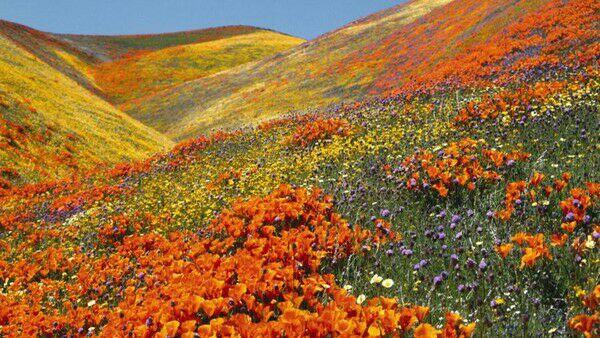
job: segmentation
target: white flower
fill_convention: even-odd
[[[386,279],[382,281],[381,285],[386,288],[390,288],[394,285],[394,281],[391,279]]]
[[[371,278],[370,283],[373,284],[377,284],[382,282],[383,281],[383,277],[380,276],[376,274]]]
[[[343,286],[343,288],[345,291],[350,292],[351,291],[353,287],[350,285],[347,284]]]
[[[356,302],[357,304],[361,304],[366,300],[366,296],[363,294],[362,294],[357,297]]]
[[[88,307],[91,307],[95,305],[96,303],[96,301],[94,300],[92,300],[87,303]]]

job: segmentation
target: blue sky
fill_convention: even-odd
[[[403,0],[223,0],[0,0],[0,18],[24,24],[40,30],[59,33],[102,34],[123,34],[168,32],[226,25],[243,24],[269,28],[309,39],[339,27],[358,18],[403,2]]]

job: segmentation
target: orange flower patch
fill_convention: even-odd
[[[583,293],[580,298],[585,309],[593,313],[591,314],[580,314],[575,316],[569,320],[568,324],[570,328],[581,333],[586,337],[597,337],[600,333],[600,327],[596,324],[600,323],[600,313],[598,310],[598,306],[600,303],[600,283],[588,294]]]
[[[10,264],[0,260],[0,277],[15,280],[10,288],[0,295],[0,324],[5,332],[19,332],[25,335],[58,335],[92,331],[103,336],[191,336],[196,333],[202,336],[281,336],[376,335],[401,334],[411,330],[424,321],[430,309],[417,306],[400,306],[394,299],[374,298],[360,306],[355,297],[336,284],[333,276],[319,273],[323,259],[339,260],[359,252],[364,245],[376,246],[400,238],[390,228],[390,224],[382,222],[375,232],[351,226],[332,210],[332,199],[319,191],[283,186],[270,195],[234,203],[230,209],[224,211],[204,230],[196,234],[176,231],[165,237],[156,233],[127,235],[114,243],[114,250],[103,257],[78,253],[70,254],[52,249],[33,255],[31,261]],[[472,326],[463,327],[454,318],[443,331],[471,335]],[[127,217],[113,219],[111,226],[119,228],[134,226]],[[45,306],[49,301],[58,302],[62,306]]]
[[[332,119],[318,119],[314,121],[299,125],[291,136],[287,139],[287,143],[293,145],[305,148],[313,144],[319,140],[331,139],[334,136],[347,136],[351,134],[352,130],[348,121],[341,119],[334,118]]]
[[[525,267],[530,267],[534,266],[536,262],[540,259],[545,258],[551,261],[552,257],[548,247],[545,242],[544,235],[542,234],[531,235],[527,233],[520,232],[513,236],[511,240],[521,246],[527,245],[524,250],[524,254],[521,258],[521,270]]]
[[[495,182],[501,179],[502,175],[494,169],[510,166],[517,161],[524,161],[529,158],[529,154],[518,152],[507,153],[488,148],[485,144],[469,138],[465,138],[446,147],[436,154],[429,152],[418,152],[414,155],[405,159],[401,167],[407,175],[406,187],[410,190],[423,190],[430,186],[437,191],[440,196],[446,197],[451,189],[458,187],[465,187],[469,190],[474,190],[477,182]]]
[[[455,118],[455,122],[462,124],[467,124],[473,120],[479,120],[494,119],[498,118],[501,113],[504,112],[513,119],[521,115],[527,114],[527,106],[541,105],[550,99],[555,95],[560,93],[568,87],[567,81],[541,81],[528,86],[516,89],[505,89],[493,94],[487,94],[477,101],[471,101],[461,110]],[[581,83],[576,82],[579,86]]]

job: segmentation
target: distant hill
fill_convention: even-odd
[[[111,61],[119,59],[130,53],[134,53],[140,51],[153,51],[170,47],[181,45],[213,41],[230,37],[259,32],[264,30],[256,27],[246,26],[225,26],[204,29],[158,34],[118,35],[114,36],[108,35],[49,34],[55,38],[77,47],[79,49],[96,57],[101,61]]]
[[[131,104],[123,109],[143,121],[159,120],[161,116],[168,116],[171,126],[164,130],[167,135],[179,140],[216,128],[233,128],[276,116],[286,111],[319,106],[346,98],[355,98],[363,95],[372,81],[366,77],[351,77],[346,74],[336,74],[330,68],[352,54],[361,51],[369,45],[375,43],[451,1],[447,0],[417,0],[369,16],[274,57],[265,59],[175,87]]]
[[[508,71],[510,67],[500,67],[497,63],[507,58],[517,66],[534,56],[552,54],[548,61],[553,62],[560,53],[544,47],[552,43],[544,34],[534,35],[522,44],[518,26],[527,27],[534,24],[541,33],[556,24],[569,27],[568,23],[560,21],[562,17],[547,15],[536,22],[529,22],[538,10],[545,8],[545,13],[552,13],[552,2],[545,0],[515,0],[486,1],[464,0],[414,0],[357,21],[279,55],[172,88],[124,107],[125,111],[134,115],[142,121],[169,120],[170,124],[160,129],[174,139],[182,139],[217,128],[234,128],[277,116],[289,111],[306,109],[344,101],[360,100],[375,95],[409,94],[426,89],[432,89],[436,81],[457,70],[479,65],[485,73],[478,74],[479,80],[489,77],[497,71]],[[594,47],[584,41],[573,40],[568,45],[574,48],[573,54],[582,46],[589,49]],[[455,76],[471,75],[464,72]],[[557,35],[556,39],[569,39]]]
[[[234,36],[211,41],[182,45],[151,51],[138,51],[118,60],[99,64],[94,70],[94,77],[99,87],[103,88],[104,92],[117,103],[122,103],[192,80],[204,77],[249,62],[258,60],[295,46],[303,42],[304,40],[268,31],[258,31],[253,33]],[[153,125],[153,121],[146,121]]]
[[[161,150],[169,148],[172,144],[169,139],[118,110],[94,93],[98,90],[89,72],[92,60],[76,50],[40,32],[2,22],[0,28],[0,169],[3,185],[17,184],[51,178],[58,178],[83,169],[89,169],[105,163],[115,163],[135,159],[141,159]]]
[[[111,36],[69,35],[53,34],[54,38],[97,60],[94,64],[92,73],[96,84],[113,103],[120,104],[196,79],[246,63],[267,57],[301,44],[304,40],[268,30],[247,26],[226,26],[199,30],[163,34]],[[158,121],[146,121],[158,125],[162,123]]]
[[[172,146],[173,142],[159,132],[133,119],[113,105],[126,102],[157,91],[271,55],[300,44],[304,40],[268,30],[246,26],[230,26],[183,32],[147,35],[109,36],[68,35],[47,33],[19,24],[0,20],[0,35],[2,47],[0,53],[0,108],[2,115],[0,122],[0,172],[11,172],[4,184],[20,184],[48,178],[58,178],[103,164],[109,164],[143,158]],[[165,124],[160,119],[150,125]]]

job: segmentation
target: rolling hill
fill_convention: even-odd
[[[36,31],[2,22],[0,26],[0,132],[0,166],[2,171],[1,184],[5,188],[11,185],[62,177],[101,165],[143,158],[170,147],[172,143],[169,139],[118,110],[94,93],[99,90],[87,71],[91,61],[76,50]]]
[[[552,18],[554,2],[545,0],[493,1],[458,0],[454,1],[432,0],[416,0],[367,17],[277,56],[226,71],[172,88],[125,106],[124,110],[149,125],[161,125],[161,130],[174,139],[181,139],[217,128],[233,128],[253,123],[291,111],[380,95],[409,94],[417,91],[415,80],[422,84],[443,72],[452,72],[452,65],[460,64],[465,57],[483,65],[486,70],[493,74],[496,61],[511,56],[516,67],[538,54],[547,54],[548,62],[554,62],[573,45],[572,57],[585,52],[576,46],[592,50],[595,42],[588,44],[594,23],[586,19],[586,26],[579,31],[560,18]],[[520,36],[519,28],[534,23],[543,33],[548,27],[565,26],[564,36],[547,36],[542,33],[528,37]],[[546,39],[559,41],[561,50],[541,49]],[[545,16],[532,23],[532,14],[543,10]],[[585,13],[594,13],[597,9],[587,7]],[[507,41],[513,44],[512,49],[503,44]],[[571,40],[568,34],[580,35]],[[481,79],[489,74],[477,74]],[[577,43],[579,37],[587,40]],[[511,33],[510,41],[504,38]]]
[[[92,69],[92,73],[95,83],[112,102],[120,105],[188,81],[204,77],[230,68],[271,56],[301,44],[304,40],[273,31],[247,26],[227,26],[199,30],[160,34],[142,35],[108,36],[64,35],[54,34],[54,38],[72,47],[97,59]]]
[[[152,157],[84,171],[69,179],[0,187],[0,337],[38,336],[165,337],[402,337],[429,338],[510,337],[599,337],[600,331],[600,5],[597,0],[491,1],[455,0],[451,2],[416,1],[371,16],[279,55],[223,71],[152,96],[150,100],[173,100],[173,113],[198,104],[194,96],[217,98],[220,89],[251,86],[248,81],[298,75],[220,108],[233,115],[213,115],[204,127],[237,126],[277,116],[258,125],[191,138]],[[11,129],[0,129],[1,145],[21,149],[20,135],[28,135],[46,110],[65,120],[62,129],[105,117],[92,112],[78,116],[54,107],[83,103],[101,108],[108,106],[71,78],[0,35],[0,85],[2,115],[35,120],[3,123]],[[232,110],[275,104],[273,114],[234,115]],[[26,138],[42,142],[58,128]],[[92,123],[86,132],[113,132]],[[203,129],[192,123],[179,137]],[[131,121],[109,105],[124,126]],[[310,107],[280,116],[278,112],[302,106]],[[61,168],[64,164],[48,162],[43,169]],[[0,171],[7,178],[15,174],[11,169]],[[80,142],[76,134],[65,138]],[[61,138],[53,146],[65,146]]]
[[[226,37],[207,42],[195,43],[166,48],[154,51],[146,51],[134,53],[115,61],[100,63],[94,70],[94,78],[99,87],[116,103],[121,104],[140,98],[182,83],[200,78],[250,62],[274,55],[302,43],[304,40],[269,31],[258,31],[253,33]]]
[[[32,182],[50,178],[58,178],[102,164],[112,164],[146,157],[158,151],[168,149],[174,143],[165,136],[126,115],[113,105],[175,85],[274,54],[303,42],[303,40],[267,30],[245,26],[232,26],[173,33],[149,35],[109,36],[63,35],[42,32],[23,25],[0,20],[0,35],[2,39],[2,73],[0,77],[0,96],[2,104],[2,146],[0,166],[6,173],[3,178],[3,186]]]

